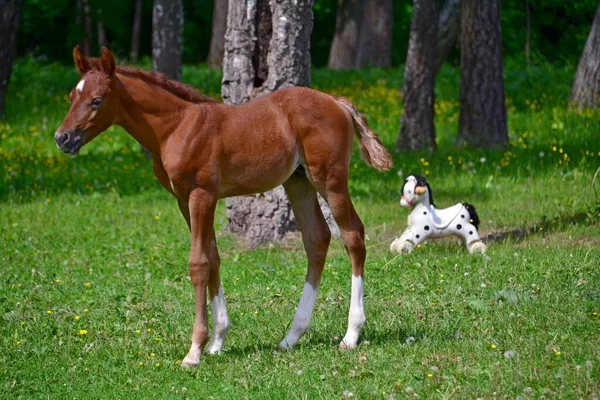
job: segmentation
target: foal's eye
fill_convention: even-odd
[[[98,97],[97,97],[92,100],[91,104],[94,108],[98,108],[102,103],[102,98]]]

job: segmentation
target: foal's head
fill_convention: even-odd
[[[425,178],[419,175],[414,174],[407,177],[404,182],[401,190],[402,196],[400,204],[404,207],[412,207],[428,198],[428,200],[430,205],[434,205],[430,186],[429,185]]]
[[[65,153],[76,154],[82,146],[89,142],[113,124],[116,118],[118,101],[112,95],[114,90],[115,76],[115,62],[113,54],[103,46],[100,59],[92,59],[82,56],[78,45],[73,49],[73,57],[77,69],[82,75],[80,80],[70,93],[71,107],[63,122],[55,134],[55,140],[58,147]]]

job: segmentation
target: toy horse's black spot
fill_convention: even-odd
[[[427,232],[430,228],[427,224],[424,228]]]
[[[462,216],[460,217],[464,219],[466,217],[464,215],[460,215]]]
[[[427,215],[427,212],[425,211],[424,210],[423,215]]]
[[[420,237],[420,235],[417,234],[416,237],[418,240]]]
[[[473,231],[469,231],[469,234],[472,235],[473,233]]]
[[[458,223],[457,228],[459,231],[462,227],[462,225],[460,224],[459,225]]]

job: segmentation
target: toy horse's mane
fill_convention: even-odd
[[[432,193],[431,188],[429,184],[426,179],[422,176],[417,174],[410,174],[416,178],[418,187],[419,186],[426,186],[428,190],[427,193],[428,193],[430,205],[435,206]],[[405,192],[404,191],[404,187],[407,181],[405,180],[403,185],[401,189],[401,193]]]

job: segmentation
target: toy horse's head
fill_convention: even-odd
[[[401,190],[402,196],[400,204],[404,207],[413,207],[417,204],[427,200],[430,205],[434,205],[431,189],[425,178],[419,175],[414,174],[407,177],[405,180]]]

